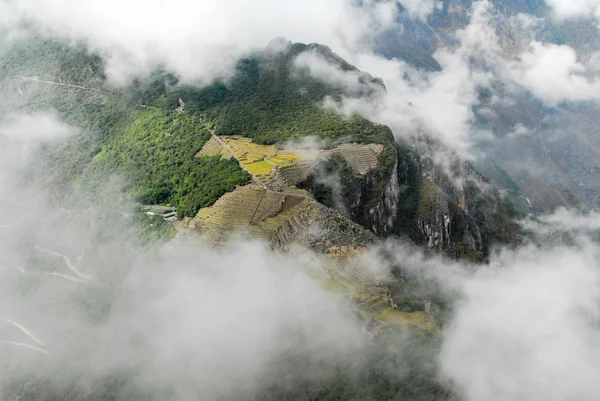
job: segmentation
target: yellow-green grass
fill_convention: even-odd
[[[280,156],[275,156],[267,159],[265,160],[269,162],[277,165],[281,167],[291,165],[296,163],[298,161],[290,158],[288,159],[278,157]]]
[[[266,175],[270,174],[273,170],[273,166],[270,164],[264,161],[260,161],[256,162],[247,164],[244,164],[245,166],[252,174],[257,175]]]
[[[269,174],[273,169],[275,165],[283,167],[292,165],[303,159],[300,155],[290,151],[278,151],[274,145],[261,145],[253,143],[251,139],[238,136],[224,136],[220,138],[235,155],[240,161],[245,166],[254,174]]]
[[[230,147],[237,157],[241,158],[243,157],[249,160],[261,160],[267,157],[271,157],[277,155],[277,149],[271,145],[260,145],[253,143],[251,139],[237,136],[230,137],[221,137],[221,140]]]

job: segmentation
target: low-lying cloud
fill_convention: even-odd
[[[16,2],[0,3],[0,14],[7,24],[18,25],[18,21],[28,21],[44,33],[71,40],[83,42],[106,58],[108,76],[115,83],[126,83],[135,76],[146,75],[161,66],[180,75],[184,82],[209,83],[214,79],[228,76],[239,58],[255,50],[261,50],[272,38],[282,36],[295,41],[345,44],[349,46],[358,46],[374,32],[392,23],[395,9],[388,3],[364,2],[360,12],[356,11],[355,6],[344,0],[335,0],[302,2],[265,0],[249,3],[243,0],[194,2],[186,0],[168,4],[162,1],[145,1],[131,0],[123,1],[83,2],[68,0],[27,0]]]
[[[532,42],[528,51],[521,54],[517,62],[508,62],[509,75],[514,82],[519,84],[550,105],[567,101],[581,101],[598,99],[600,91],[600,79],[596,76],[589,76],[585,66],[577,60],[577,55],[574,49],[568,46]]]
[[[594,399],[600,377],[600,369],[596,362],[600,354],[598,330],[598,303],[600,299],[600,271],[597,262],[599,254],[597,246],[585,242],[577,248],[558,247],[551,249],[526,248],[514,253],[506,253],[463,283],[462,299],[458,302],[452,322],[445,331],[440,361],[442,372],[453,380],[460,394],[468,401]]]
[[[127,218],[110,212],[123,206],[117,203],[64,210],[46,200],[42,181],[23,181],[23,171],[37,155],[37,145],[62,139],[71,129],[47,114],[17,115],[1,125],[3,131],[2,154],[16,157],[0,159],[0,289],[4,297],[0,309],[0,391],[8,392],[16,382],[51,383],[42,392],[64,388],[87,394],[121,376],[138,396],[159,399],[164,395],[180,400],[249,398],[263,387],[276,384],[278,360],[287,357],[301,358],[309,366],[324,366],[349,352],[360,350],[363,344],[361,326],[339,296],[326,291],[308,273],[309,261],[273,253],[263,243],[237,242],[222,251],[189,243],[183,238],[177,238],[161,249],[140,248]]]

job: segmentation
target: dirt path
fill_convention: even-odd
[[[22,80],[28,82],[37,82],[46,84],[50,85],[66,87],[82,90],[98,92],[108,92],[108,93],[112,92],[123,93],[118,90],[112,90],[96,88],[85,87],[83,86],[65,83],[53,81],[39,79],[38,77],[34,77],[18,76]]]

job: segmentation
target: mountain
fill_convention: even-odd
[[[444,296],[424,287],[400,266],[393,271],[376,272],[360,256],[389,238],[403,237],[425,250],[453,260],[486,263],[495,246],[518,244],[522,237],[516,219],[521,216],[507,199],[468,163],[453,156],[446,167],[433,161],[444,146],[429,138],[396,142],[389,128],[372,122],[359,115],[343,116],[323,105],[324,99],[335,103],[343,97],[374,98],[386,90],[385,82],[355,68],[323,45],[274,41],[264,50],[239,61],[233,77],[201,88],[183,83],[168,71],[156,71],[150,78],[133,82],[128,88],[112,88],[105,83],[102,60],[79,45],[33,39],[4,50],[0,58],[0,78],[3,95],[17,99],[3,113],[55,109],[59,117],[81,131],[66,142],[41,148],[35,164],[27,171],[25,179],[42,179],[55,204],[73,212],[90,207],[100,208],[105,216],[133,215],[145,241],[159,236],[160,241],[149,244],[168,248],[177,241],[219,248],[242,236],[264,240],[272,249],[294,258],[314,258],[311,274],[327,289],[344,294],[373,342],[357,369],[353,360],[340,361],[334,378],[304,380],[302,375],[292,375],[303,362],[302,355],[293,355],[287,386],[275,382],[261,399],[324,399],[414,397],[426,400],[448,399],[449,394],[437,384],[431,363],[410,367],[404,356],[388,351],[409,332],[416,351],[412,360],[432,360],[439,345],[439,331],[448,312]],[[308,68],[297,60],[309,56],[323,61],[337,73],[350,73],[357,81],[350,87],[339,81],[325,82],[313,76]],[[126,385],[111,381],[99,384],[85,399],[107,399],[108,387],[127,393]],[[409,379],[378,371],[383,365],[401,363],[412,371]],[[39,399],[44,383],[26,381],[29,399]],[[69,385],[55,390],[57,399],[77,399]],[[41,260],[50,255],[68,257],[56,252],[42,252]],[[39,248],[31,249],[28,241],[23,248],[39,254]],[[13,394],[27,392],[16,384]],[[83,212],[74,220],[86,220]]]
[[[561,206],[583,210],[593,209],[598,206],[600,188],[596,172],[600,166],[596,154],[598,150],[596,135],[598,128],[598,110],[595,101],[562,101],[557,104],[547,104],[531,92],[494,78],[494,82],[485,89],[486,94],[473,106],[474,120],[471,127],[474,132],[491,132],[495,138],[480,140],[475,146],[482,156],[475,163],[476,168],[496,185],[507,191],[519,209],[526,212],[545,213]],[[503,52],[510,55],[520,50],[516,43],[534,40],[549,44],[568,46],[574,50],[580,62],[587,60],[600,48],[600,44],[594,23],[583,18],[561,20],[555,17],[551,8],[543,0],[490,0],[491,25],[497,36]],[[447,0],[424,19],[411,17],[407,9],[399,3],[398,26],[385,31],[376,40],[374,50],[389,59],[398,58],[423,71],[443,73],[443,68],[435,58],[435,52],[444,47],[459,45],[460,41],[456,35],[458,31],[467,27],[471,19],[474,2],[466,0]],[[533,37],[516,28],[509,20],[520,15],[536,20]],[[514,132],[527,133],[520,136]]]

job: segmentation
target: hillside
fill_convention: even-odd
[[[438,385],[433,364],[411,366],[412,360],[432,360],[439,345],[439,334],[448,312],[445,297],[431,292],[399,266],[395,271],[378,272],[363,258],[369,248],[390,237],[404,237],[428,251],[472,263],[486,263],[494,246],[518,243],[520,234],[514,219],[519,216],[510,203],[469,165],[457,159],[448,171],[433,162],[433,155],[441,145],[429,140],[422,142],[396,142],[390,129],[357,115],[346,117],[322,107],[323,98],[374,97],[387,89],[382,81],[354,68],[323,45],[276,42],[263,51],[239,61],[233,78],[200,88],[180,83],[175,75],[157,70],[150,78],[116,90],[104,82],[102,60],[80,47],[53,42],[31,40],[6,51],[0,59],[2,91],[19,99],[17,109],[34,110],[55,109],[61,118],[81,131],[65,143],[44,147],[29,174],[41,177],[57,206],[78,210],[96,206],[111,218],[124,219],[133,211],[143,238],[153,246],[169,248],[176,240],[218,249],[237,239],[259,239],[290,259],[312,259],[309,273],[322,287],[345,298],[372,343],[358,359],[348,358],[325,367],[336,374],[317,379],[294,372],[305,363],[301,355],[286,355],[282,363],[292,364],[287,385],[272,381],[260,399],[384,399],[402,396],[430,400],[448,399],[448,393]],[[351,71],[358,79],[358,88],[323,82],[295,63],[301,54],[319,57],[341,71]],[[87,399],[145,398],[130,395],[126,384],[109,378],[87,393]],[[390,350],[408,332],[415,348],[410,358]],[[68,385],[55,390],[57,399],[79,399]],[[406,377],[397,377],[392,369],[400,365],[411,373]],[[104,238],[103,228],[111,227],[103,213],[98,238]],[[12,394],[25,393],[19,383]],[[121,395],[110,398],[107,388]],[[40,396],[34,390],[30,400]],[[39,63],[23,62],[38,58]]]

